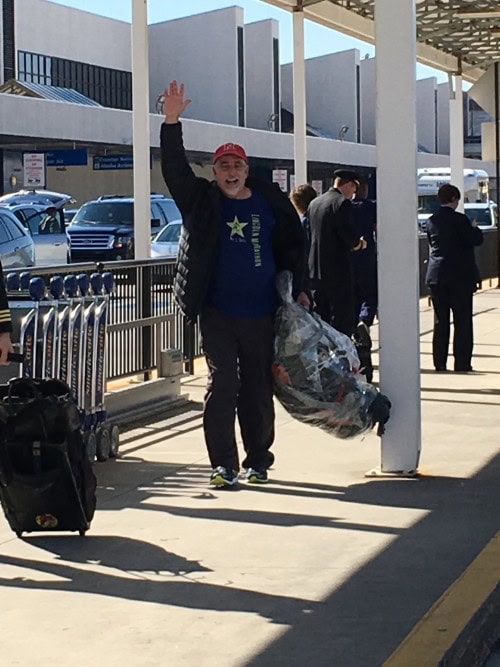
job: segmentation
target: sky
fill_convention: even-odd
[[[292,13],[277,8],[261,0],[149,0],[148,19],[150,23],[164,21],[236,5],[243,8],[245,23],[272,18],[280,22],[280,60],[282,64],[292,62]],[[372,57],[375,51],[373,46],[307,20],[305,24],[305,55],[309,58],[358,47],[362,58],[367,54]],[[53,2],[109,17],[130,22],[132,17],[132,0],[50,0]],[[442,72],[417,64],[417,78],[436,76],[439,82],[447,81],[447,75]]]

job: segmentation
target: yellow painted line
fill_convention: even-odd
[[[383,667],[436,667],[446,652],[451,647],[467,624],[497,585],[500,580],[500,531],[487,545],[465,571],[450,587],[423,617],[384,664]]]

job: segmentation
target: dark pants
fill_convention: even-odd
[[[434,365],[436,369],[445,369],[447,360],[450,335],[450,310],[453,315],[454,332],[453,341],[454,369],[460,371],[470,370],[473,347],[473,308],[472,304],[473,298],[472,286],[450,285],[429,285],[430,289],[434,313],[433,354]]]
[[[275,457],[268,451],[274,440],[274,415],[272,369],[274,326],[273,317],[240,318],[228,317],[216,309],[208,308],[203,312],[200,323],[203,345],[209,371],[204,408],[204,434],[212,468],[222,466],[238,471],[239,461],[235,433],[235,418],[237,414],[246,457],[242,467],[266,470],[272,463]]]
[[[357,322],[355,311],[354,297],[354,293],[352,289],[333,295],[319,287],[312,293],[315,305],[314,311],[320,316],[322,320],[334,327],[334,328],[350,337],[354,334]]]

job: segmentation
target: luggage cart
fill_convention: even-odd
[[[108,272],[103,274],[95,273],[90,278],[85,274],[65,276],[64,282],[60,276],[54,276],[50,281],[48,294],[43,278],[31,276],[27,271],[22,274],[8,274],[6,282],[14,329],[13,337],[19,339],[23,360],[17,368],[13,365],[0,369],[0,381],[6,382],[14,376],[35,379],[59,379],[69,385],[83,419],[82,433],[86,454],[91,461],[103,461],[117,456],[119,447],[119,430],[117,425],[108,421],[105,406],[105,388],[106,376],[105,367],[107,319],[109,300],[113,287],[113,275]]]

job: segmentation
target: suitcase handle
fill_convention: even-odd
[[[23,353],[9,352],[7,355],[7,361],[17,363],[22,363],[24,360],[24,355]]]
[[[7,400],[9,407],[12,407],[12,402],[14,397],[23,397],[23,399],[35,399],[41,397],[36,386],[32,379],[28,378],[15,378],[9,382]],[[18,388],[22,388],[21,394],[16,396],[16,392]]]

